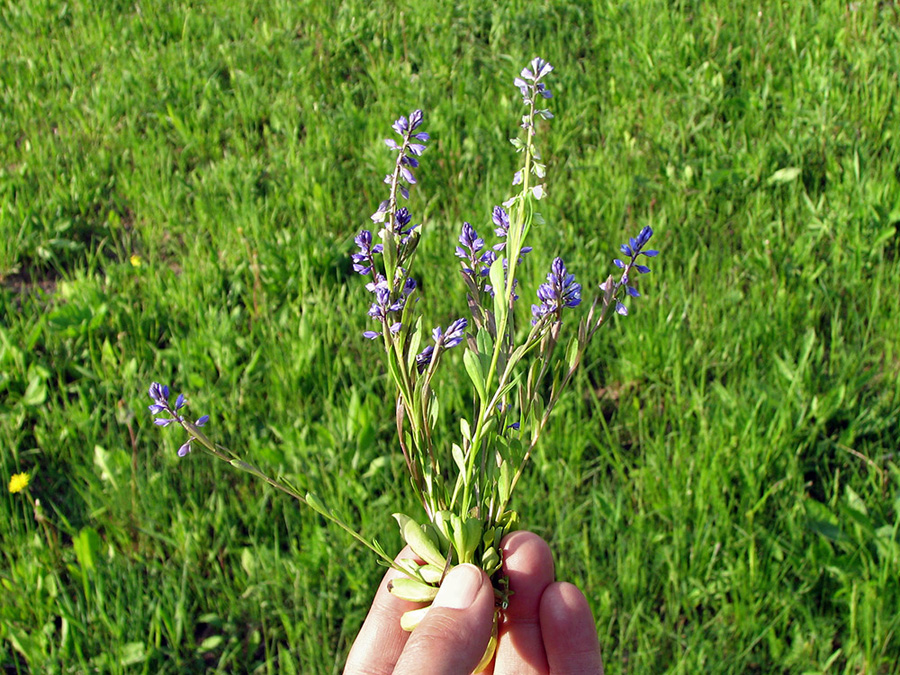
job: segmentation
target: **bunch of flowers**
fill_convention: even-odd
[[[544,222],[536,207],[547,192],[543,180],[547,169],[536,146],[539,120],[552,120],[553,114],[541,104],[553,96],[545,81],[554,68],[537,57],[514,80],[526,108],[519,136],[510,140],[523,160],[512,181],[516,194],[491,210],[491,222],[498,242],[490,247],[469,222],[463,223],[455,252],[467,292],[468,317],[459,317],[445,327],[425,328],[416,299],[418,288],[413,272],[421,230],[399,199],[407,200],[430,135],[422,130],[425,115],[418,109],[392,124],[397,136],[384,142],[395,155],[393,169],[383,180],[390,190],[371,218],[378,231],[363,230],[355,237],[354,270],[364,277],[371,302],[368,314],[372,326],[361,335],[380,343],[389,375],[396,386],[396,417],[398,440],[416,496],[424,508],[423,515],[394,514],[403,538],[422,562],[393,560],[376,544],[367,542],[311,493],[303,495],[282,480],[277,481],[210,440],[200,430],[209,416],[190,422],[180,413],[185,401],[182,395],[170,406],[168,388],[154,382],[149,391],[157,425],[181,424],[190,436],[177,454],[185,456],[195,444],[304,502],[342,528],[406,576],[391,583],[392,594],[427,605],[404,615],[401,626],[411,631],[423,617],[448,571],[455,565],[473,562],[494,578],[500,614],[506,601],[500,542],[518,523],[518,515],[511,507],[512,496],[557,401],[575,373],[594,334],[612,314],[627,315],[624,297],[639,297],[632,277],[649,273],[640,256],[653,258],[658,251],[645,249],[654,232],[647,226],[620,248],[624,258],[612,260],[622,274],[604,279],[577,323],[564,337],[563,328],[582,301],[582,286],[560,257],[554,259],[529,311],[519,307],[517,271],[533,248],[526,245],[531,228]],[[463,347],[462,362],[473,389],[473,414],[458,416],[458,438],[439,437],[435,432],[439,411],[432,381],[447,351]],[[485,663],[492,657],[493,642],[485,655]]]

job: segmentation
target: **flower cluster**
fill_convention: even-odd
[[[518,87],[523,98],[523,103],[527,105],[533,105],[537,95],[547,99],[552,98],[552,93],[540,80],[547,75],[553,70],[553,66],[539,57],[535,57],[528,66],[521,71],[520,76],[514,79],[514,84]]]
[[[388,327],[388,335],[396,335],[401,329],[403,311],[411,294],[417,287],[416,281],[408,275],[406,265],[412,257],[417,245],[417,225],[411,225],[411,215],[407,207],[397,208],[397,195],[409,199],[409,188],[417,183],[412,170],[419,167],[418,157],[424,153],[429,136],[425,131],[417,131],[424,121],[422,110],[415,110],[408,117],[402,116],[391,125],[402,141],[398,143],[395,139],[385,139],[386,146],[397,153],[394,171],[386,176],[384,182],[390,186],[390,197],[381,203],[371,220],[386,224],[379,233],[382,242],[376,244],[371,230],[363,230],[354,238],[359,252],[351,255],[354,271],[372,278],[365,288],[375,296],[368,312],[369,316]],[[363,334],[366,338],[375,339],[384,331],[367,330]]]
[[[616,289],[624,288],[627,295],[637,298],[640,294],[630,283],[630,273],[633,268],[640,274],[646,274],[651,271],[649,267],[637,263],[638,256],[642,255],[653,258],[659,254],[657,250],[641,250],[649,241],[653,234],[651,226],[645,226],[636,238],[630,238],[628,243],[620,245],[620,251],[631,260],[627,263],[617,258],[612,261],[617,267],[624,270],[619,282],[615,283]],[[617,300],[616,307],[616,313],[624,316],[628,314],[627,308],[622,302]],[[601,290],[606,290],[605,286],[601,286]]]
[[[492,264],[497,260],[498,254],[506,249],[510,226],[508,212],[501,206],[495,206],[492,211],[492,221],[495,235],[502,240],[483,253],[479,253],[485,248],[485,242],[468,222],[464,222],[459,239],[461,246],[457,246],[455,255],[464,261],[461,272],[472,296],[481,291],[487,292],[492,298],[495,293],[493,286],[486,282]],[[516,263],[521,263],[524,255],[532,251],[532,246],[521,246]],[[507,258],[502,258],[505,283],[509,266]],[[514,289],[518,286],[518,279],[513,279],[512,301],[519,299]]]
[[[374,255],[382,252],[383,248],[383,244],[375,244],[373,247],[373,240],[372,233],[367,230],[363,230],[356,236],[355,241],[361,252],[350,255],[354,271],[364,276],[371,274],[376,268]]]
[[[483,288],[482,278],[487,277],[490,267],[496,256],[492,250],[481,253],[485,245],[484,240],[478,236],[477,232],[471,224],[464,222],[462,226],[461,233],[458,240],[461,245],[456,247],[455,255],[463,260],[463,266],[461,271],[466,280],[473,288]]]
[[[417,183],[412,170],[419,167],[418,157],[422,155],[426,148],[425,144],[430,138],[428,133],[415,131],[421,126],[425,116],[421,110],[415,110],[408,117],[402,116],[395,121],[392,127],[401,138],[401,144],[390,138],[384,141],[387,147],[398,152],[396,164],[393,173],[385,175],[384,182],[391,187],[391,197],[380,204],[377,210],[370,218],[375,222],[384,222],[387,215],[396,205],[396,195],[398,191],[405,199],[409,199],[409,188]],[[392,227],[397,230],[398,225],[393,222]]]
[[[531,61],[530,65],[522,70],[519,77],[514,79],[514,84],[518,87],[523,98],[523,103],[529,107],[529,112],[522,119],[521,126],[526,135],[526,140],[512,139],[513,144],[519,152],[526,150],[531,153],[531,162],[526,162],[526,167],[514,174],[513,185],[518,185],[524,182],[526,175],[529,170],[539,178],[544,178],[546,166],[540,162],[540,156],[533,144],[533,140],[536,133],[535,120],[537,116],[545,120],[552,119],[553,115],[549,109],[536,109],[536,103],[539,97],[546,99],[552,98],[552,93],[541,80],[553,70],[552,66],[542,59],[536,57]],[[544,193],[541,184],[529,189],[536,199],[541,199]]]
[[[18,473],[11,476],[8,487],[9,493],[14,494],[26,489],[29,484],[30,480],[30,475],[27,473]]]
[[[574,308],[581,303],[581,285],[575,282],[575,274],[568,273],[562,259],[558,256],[553,262],[546,282],[539,287],[537,295],[542,304],[532,306],[532,325],[536,324],[544,317],[550,317],[556,321],[560,320],[561,312],[564,307]]]
[[[172,417],[158,417],[153,420],[156,425],[165,427],[172,423],[176,423],[184,425],[185,419],[177,412],[187,404],[184,394],[179,394],[175,401],[174,408],[169,404],[169,387],[155,382],[149,387],[149,395],[153,402],[148,408],[151,414],[156,415],[164,413]],[[179,457],[183,457],[191,451],[191,443],[196,437],[191,435],[188,440],[180,447],[177,453]],[[209,419],[209,415],[203,415],[192,424],[197,427],[204,427]]]
[[[492,247],[497,252],[503,251],[506,246],[506,240],[509,234],[510,223],[508,213],[500,206],[495,206],[492,213],[492,221],[495,226],[495,235],[504,240]],[[519,250],[520,256],[528,253],[533,250],[531,246],[524,246]]]
[[[432,335],[435,345],[428,345],[420,353],[416,355],[415,360],[418,372],[422,374],[432,361],[435,350],[446,349],[452,348],[460,344],[463,340],[465,336],[465,332],[468,322],[465,318],[460,318],[451,323],[445,333],[439,325],[432,331]]]

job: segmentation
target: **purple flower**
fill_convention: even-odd
[[[533,325],[546,316],[551,316],[559,320],[563,307],[574,307],[581,303],[581,285],[575,282],[574,274],[569,274],[562,259],[558,257],[552,263],[550,272],[547,277],[547,282],[540,286],[537,293],[538,297],[541,301],[541,305],[532,305]]]
[[[157,425],[164,427],[174,423],[182,423],[185,419],[175,412],[186,405],[186,400],[184,394],[179,394],[175,403],[174,409],[168,404],[169,390],[167,386],[154,382],[149,389],[149,395],[153,402],[149,407],[151,414],[155,415],[165,413],[173,417],[154,418],[153,422]],[[179,457],[185,456],[191,449],[191,442],[196,438],[192,436],[178,450]],[[205,426],[209,419],[209,415],[203,415],[193,424],[198,427]]]
[[[489,274],[491,265],[494,263],[497,257],[493,250],[487,250],[479,259],[481,266],[479,274],[483,277],[487,277]]]
[[[401,292],[402,292],[403,296],[408,298],[411,293],[417,288],[417,283],[412,277],[407,277]]]
[[[177,453],[179,457],[183,457],[187,454],[192,451],[191,442],[196,438],[192,436],[178,449]],[[204,415],[195,422],[195,426],[200,427],[205,426],[209,418],[209,415]]]
[[[386,175],[384,182],[392,188],[391,199],[393,199],[396,191],[400,193],[405,199],[409,199],[409,188],[417,183],[413,172],[419,165],[418,157],[422,155],[426,148],[425,144],[430,138],[428,133],[415,131],[421,126],[424,119],[424,113],[420,110],[414,110],[409,117],[402,116],[393,123],[392,128],[401,138],[401,142],[391,139],[385,139],[385,143],[388,148],[398,153],[395,169],[393,173]],[[385,199],[371,217],[374,222],[383,222],[388,212],[391,208],[391,201]],[[395,223],[391,225],[395,232],[404,227]],[[407,236],[413,227],[403,233]]]
[[[552,66],[542,59],[536,57],[531,61],[530,65],[522,70],[519,77],[514,79],[514,84],[518,87],[523,98],[523,102],[527,105],[533,103],[536,94],[546,99],[552,98],[552,93],[544,84],[539,81],[553,70]]]
[[[372,245],[373,238],[371,232],[367,230],[363,230],[355,237],[354,241],[361,251],[351,255],[354,270],[362,275],[369,275],[375,267],[374,255],[383,251],[383,244]]]
[[[406,244],[412,232],[419,225],[414,225],[407,227],[412,219],[407,207],[402,207],[395,213],[393,226],[392,230],[394,234],[400,237],[401,244]]]
[[[458,240],[462,246],[457,246],[455,250],[455,255],[465,261],[467,266],[462,268],[462,273],[474,281],[475,271],[479,266],[478,264],[483,256],[477,255],[484,247],[484,241],[478,235],[475,229],[468,222],[464,222],[461,229],[461,233]]]
[[[416,355],[415,360],[418,373],[420,374],[424,372],[430,363],[433,355],[434,350],[433,346],[429,345],[423,349],[423,351]]]
[[[382,277],[371,289],[375,296],[375,300],[370,307],[367,315],[385,324],[393,313],[400,312],[404,308],[407,297],[415,287],[415,280],[408,279],[404,287],[404,292],[398,300],[391,301],[391,293],[386,280]],[[394,322],[389,327],[390,333],[397,333],[402,327],[402,322]],[[369,339],[374,339],[382,333],[374,331],[364,331],[363,336]]]
[[[508,237],[510,224],[507,212],[500,206],[495,206],[492,213],[492,221],[495,226],[495,235],[505,240]],[[493,246],[494,251],[499,251],[505,250],[506,242],[504,241]],[[523,255],[529,253],[533,247],[523,247],[519,253]]]
[[[467,222],[463,222],[460,236],[458,240],[467,251],[460,247],[456,247],[456,256],[465,259],[471,259],[483,248],[484,244],[483,239],[479,238],[475,229]]]
[[[160,412],[168,407],[169,388],[166,386],[155,382],[151,384],[149,391],[149,396],[154,401],[153,405],[149,406],[150,412],[154,414]]]
[[[632,297],[640,297],[640,293],[629,284],[629,274],[633,268],[640,274],[646,274],[650,272],[650,268],[636,262],[639,256],[656,257],[659,251],[654,250],[643,250],[644,246],[648,243],[653,234],[651,226],[645,226],[640,232],[637,238],[630,238],[628,243],[620,245],[620,251],[631,259],[627,263],[620,259],[613,259],[614,266],[624,270],[620,281],[616,283],[615,289],[624,287],[626,294]],[[617,299],[615,311],[620,315],[627,316],[628,312],[626,306]]]
[[[446,332],[443,332],[440,326],[436,327],[433,331],[432,336],[436,344],[440,345],[444,349],[448,349],[456,346],[461,343],[464,337],[464,332],[467,326],[467,320],[464,318],[460,318],[451,323],[448,327]]]
[[[465,336],[465,330],[467,326],[467,320],[464,318],[460,318],[451,323],[447,328],[446,332],[439,326],[433,329],[432,336],[436,346],[443,350],[453,348],[462,342]],[[435,347],[428,345],[415,357],[417,369],[420,374],[425,371],[430,364],[434,354]]]

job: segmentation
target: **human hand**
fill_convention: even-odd
[[[430,610],[412,634],[401,630],[399,620],[403,613],[420,605],[399,599],[387,590],[388,581],[404,575],[392,569],[385,574],[369,613],[348,657],[344,674],[355,675],[433,673],[437,675],[468,675],[482,659],[491,634],[494,606],[493,589],[486,574],[472,565],[459,565],[447,575]],[[592,614],[583,594],[572,583],[556,582],[551,551],[544,540],[530,532],[518,531],[507,535],[502,542],[504,574],[509,578],[511,596],[501,622],[494,661],[484,672],[499,675],[510,673],[590,674],[603,672],[599,643]],[[411,551],[406,547],[397,558],[412,557]]]

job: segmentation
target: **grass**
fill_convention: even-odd
[[[428,232],[421,251],[427,319],[445,322],[463,308],[463,289],[450,255],[462,219],[485,228],[492,205],[507,197],[515,159],[507,142],[521,113],[512,77],[536,53],[554,63],[554,119],[541,145],[549,166],[547,221],[521,283],[531,289],[557,253],[587,287],[604,277],[621,241],[650,224],[661,253],[627,320],[616,321],[592,349],[587,367],[563,402],[517,498],[524,523],[552,542],[560,576],[577,582],[591,600],[609,673],[892,673],[900,659],[900,293],[899,14],[893,3],[602,2],[483,3],[111,2],[26,1],[0,4],[0,477],[31,471],[29,492],[0,497],[0,663],[7,672],[337,672],[341,667],[382,570],[351,539],[262,485],[198,455],[177,459],[178,438],[150,425],[145,388],[156,379],[188,393],[196,416],[209,411],[218,440],[319,494],[389,550],[400,545],[388,514],[414,507],[404,495],[382,365],[362,338],[367,298],[349,264],[353,237],[381,199],[389,158],[380,143],[394,118],[421,106],[434,141],[424,159],[410,207]],[[445,410],[469,401],[464,382],[444,373]]]

